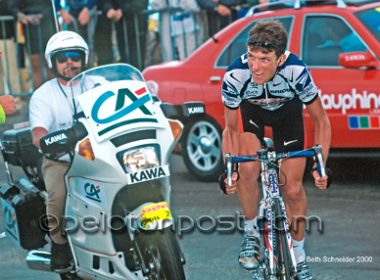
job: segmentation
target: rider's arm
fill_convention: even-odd
[[[222,148],[223,154],[225,154],[229,153],[233,155],[237,155],[239,151],[239,129],[238,122],[239,110],[233,110],[226,107],[225,108],[225,120],[226,124],[225,128],[223,132]]]
[[[314,124],[314,140],[316,144],[322,145],[322,149],[324,161],[325,165],[327,160],[331,139],[331,129],[329,120],[327,115],[322,106],[321,100],[318,96],[312,103],[306,106],[308,112]]]
[[[228,153],[234,155],[238,155],[239,149],[239,136],[240,138],[239,131],[238,120],[239,110],[235,109],[235,110],[225,107],[225,115],[226,125],[222,137],[222,151],[224,155]],[[225,194],[233,194],[236,190],[236,186],[237,188],[236,182],[238,179],[238,174],[235,172],[233,172],[232,177],[232,183],[230,186],[226,177],[226,173],[222,174],[219,178],[219,183],[221,188]]]

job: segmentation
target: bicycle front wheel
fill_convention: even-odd
[[[283,280],[297,280],[298,278],[292,262],[290,254],[290,245],[288,241],[287,236],[290,230],[287,221],[286,213],[282,211],[282,204],[280,199],[274,199],[274,204],[273,206],[277,236],[276,250],[274,251],[276,254],[278,264],[277,265],[277,278]]]

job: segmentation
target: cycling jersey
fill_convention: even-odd
[[[228,68],[224,76],[222,91],[222,99],[225,106],[231,109],[237,109],[243,99],[251,103],[257,105],[266,110],[274,111],[280,108],[287,102],[297,97],[306,105],[311,103],[317,98],[318,94],[317,88],[312,80],[311,76],[304,63],[295,55],[287,51],[285,54],[286,58],[285,62],[278,68],[276,73],[272,79],[266,83],[262,84],[256,84],[252,79],[251,71],[248,66],[248,54],[246,53],[234,61],[232,65]]]

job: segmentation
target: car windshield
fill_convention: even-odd
[[[92,68],[81,73],[76,76],[70,80],[69,84],[73,92],[83,93],[93,88],[101,85],[105,83],[113,82],[122,80],[127,81],[133,80],[136,81],[145,81],[140,71],[136,68],[130,65],[126,64],[116,63],[118,64],[111,64]]]
[[[377,7],[362,11],[356,13],[357,18],[362,22],[375,37],[380,43],[380,5]]]

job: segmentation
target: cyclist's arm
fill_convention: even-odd
[[[325,165],[327,160],[331,139],[331,129],[329,120],[327,115],[322,106],[321,100],[318,96],[312,103],[306,106],[308,112],[314,124],[314,138],[315,144],[318,144],[322,145],[322,149],[324,161]]]
[[[239,110],[235,110],[225,107],[225,121],[226,123],[225,128],[223,132],[222,147],[223,154],[225,154],[229,153],[233,155],[238,155],[239,149],[239,129],[238,122]]]

